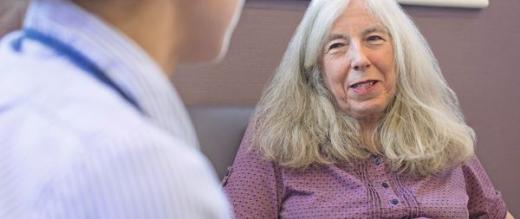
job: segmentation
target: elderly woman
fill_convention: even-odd
[[[464,121],[454,93],[448,86],[428,45],[410,19],[393,0],[314,0],[310,5],[271,83],[263,94],[253,121],[247,131],[232,168],[224,181],[225,188],[238,218],[487,218],[506,218],[507,210],[500,194],[494,188],[488,176],[474,154],[475,133]]]

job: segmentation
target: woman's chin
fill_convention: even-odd
[[[377,120],[383,116],[386,107],[381,104],[363,104],[359,106],[352,106],[347,114],[351,117],[359,121],[360,122],[368,120],[372,121],[373,120]]]

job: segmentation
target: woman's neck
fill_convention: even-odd
[[[377,131],[378,123],[363,123],[361,124],[360,137],[361,142],[364,146],[365,148],[371,152],[375,152],[378,151],[379,147],[379,143],[376,137],[377,135]]]

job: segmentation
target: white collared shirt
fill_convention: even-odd
[[[12,33],[1,40],[0,47],[0,218],[230,218],[230,210],[212,168],[206,158],[197,150],[198,144],[186,110],[174,88],[157,64],[138,46],[124,35],[74,4],[65,0],[34,0],[27,13],[24,27],[34,29],[58,39],[84,54],[103,70],[123,91],[136,99],[144,113],[140,112],[122,98],[112,89],[103,84],[49,48],[36,41],[24,40],[20,52],[13,49],[13,42],[20,38],[21,32]]]

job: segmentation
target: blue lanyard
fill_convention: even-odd
[[[77,67],[81,69],[118,93],[121,97],[138,110],[143,113],[142,109],[134,98],[130,95],[126,93],[115,83],[92,61],[80,52],[63,42],[53,37],[40,32],[36,30],[32,29],[25,28],[22,35],[19,39],[14,42],[13,46],[16,50],[20,50],[21,46],[22,39],[29,39],[34,40],[56,51],[60,55],[64,56],[66,58]]]

